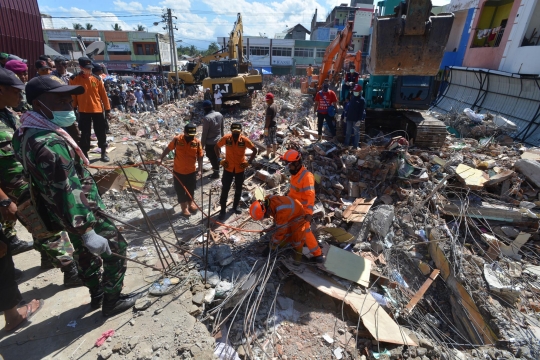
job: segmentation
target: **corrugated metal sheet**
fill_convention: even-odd
[[[40,13],[37,0],[0,0],[0,52],[4,52],[16,55],[24,59],[28,60],[30,79],[35,73],[34,63],[44,51],[44,44]]]
[[[516,140],[534,146],[540,146],[540,77],[529,77],[497,71],[483,69],[456,67],[450,67],[446,87],[432,109],[444,113],[452,111],[462,112],[464,108],[470,108],[480,113],[487,113],[498,114],[512,121],[518,126],[518,130],[512,135]]]

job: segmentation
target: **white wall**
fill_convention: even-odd
[[[522,47],[521,44],[532,18],[537,20],[538,14],[536,14],[537,6],[539,0],[522,0],[503,55],[499,68],[499,70],[511,73],[528,74],[540,74],[540,46],[528,46]]]
[[[463,30],[466,20],[468,12],[468,8],[467,10],[458,11],[453,14],[455,15],[451,30],[445,50],[445,52],[452,52],[456,48],[458,48],[461,40]]]

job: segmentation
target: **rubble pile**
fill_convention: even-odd
[[[312,101],[280,80],[267,82],[264,91],[273,91],[280,110],[278,118],[279,154],[293,147],[302,153],[304,164],[316,179],[316,203],[312,226],[327,259],[324,265],[317,266],[291,262],[288,248],[264,258],[259,255],[272,235],[245,232],[241,229],[258,230],[271,224],[254,224],[246,213],[226,221],[232,228],[216,223],[211,225],[208,255],[204,247],[207,235],[197,221],[172,218],[183,245],[193,253],[178,280],[193,299],[189,313],[205,324],[216,337],[216,354],[221,358],[257,358],[418,359],[536,359],[540,357],[540,269],[538,224],[540,216],[540,149],[530,149],[507,139],[513,128],[495,115],[461,114],[435,115],[454,129],[440,149],[412,148],[396,134],[385,134],[355,151],[326,136],[318,142]],[[164,105],[156,113],[116,114],[111,126],[114,136],[130,147],[120,163],[134,165],[156,158],[174,135],[181,132],[187,120],[199,124],[202,117],[201,99],[195,95],[173,105]],[[137,225],[144,225],[134,194],[148,212],[169,205],[171,217],[176,204],[171,174],[165,168],[149,165],[149,173],[139,164],[131,175],[140,183],[129,187],[119,171],[103,170],[98,175],[109,211],[127,221],[137,218]],[[258,157],[246,174],[244,203],[247,207],[257,193],[286,194],[288,190],[288,171],[279,160]],[[265,103],[255,98],[252,109],[241,109],[234,104],[223,109],[227,129],[232,121],[243,121],[245,133],[262,149]],[[148,239],[129,248],[133,259],[156,263],[152,242]],[[216,190],[219,180],[203,190],[200,206],[212,215],[218,208]],[[177,352],[186,359],[195,355],[184,347]]]

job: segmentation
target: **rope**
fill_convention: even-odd
[[[211,218],[208,214],[206,214],[203,210],[195,201],[182,182],[174,172],[174,171],[162,164],[159,165],[171,172],[176,179],[182,186],[188,196],[191,200],[202,213],[202,214],[210,219],[210,221],[221,226],[241,232],[261,233],[265,230],[253,230],[237,228],[220,222],[216,220]],[[89,165],[86,167],[97,169],[111,170],[115,170],[121,168],[118,166],[103,166]],[[154,161],[148,161],[143,163],[143,162],[131,165],[126,166],[123,168],[132,167],[137,167],[144,164],[149,165],[154,165],[158,162]]]

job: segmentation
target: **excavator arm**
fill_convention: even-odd
[[[240,12],[237,15],[237,20],[234,25],[233,30],[231,31],[228,43],[228,48],[229,52],[228,55],[229,59],[237,59],[240,65],[243,61],[243,27],[242,18]]]
[[[340,73],[341,70],[350,45],[353,33],[353,22],[349,21],[345,27],[327,47],[322,61],[322,65],[319,73],[319,77],[317,87],[317,91],[321,90],[322,87],[325,80],[331,80],[335,82]]]

